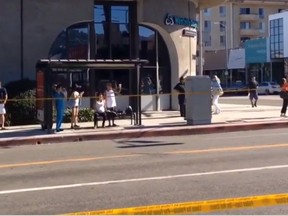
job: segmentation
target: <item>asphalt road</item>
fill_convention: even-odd
[[[23,146],[7,148],[0,148],[0,214],[60,214],[74,212],[172,203],[261,195],[288,193],[288,141],[287,129],[252,131],[208,135],[173,137],[163,137],[144,139],[101,141],[30,146]],[[275,207],[220,212],[212,214],[287,214],[288,206],[273,206]]]

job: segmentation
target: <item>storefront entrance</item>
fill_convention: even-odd
[[[67,28],[57,37],[52,46],[49,53],[49,59],[146,59],[150,62],[142,70],[141,76],[142,90],[141,88],[142,99],[148,100],[142,108],[144,110],[171,109],[170,99],[171,85],[171,71],[170,60],[167,47],[161,35],[155,30],[151,28],[137,23],[137,8],[136,2],[122,2],[96,1],[94,8],[94,20],[77,23],[72,25]],[[95,84],[95,91],[103,91],[106,82],[110,82],[114,83],[115,88],[121,87],[119,98],[121,105],[121,99],[127,101],[127,96],[134,92],[136,87],[135,82],[136,78],[134,73],[129,70],[117,70],[117,72],[113,70],[104,73],[100,70],[96,71],[83,71],[82,75],[70,77],[69,83],[71,86],[74,82],[87,84],[89,80],[94,80],[93,87]],[[163,98],[165,101],[160,108],[158,107],[154,97]],[[85,95],[89,97],[95,95]],[[92,79],[88,78],[93,75]]]

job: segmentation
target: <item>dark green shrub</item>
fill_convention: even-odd
[[[37,123],[36,109],[36,105],[35,100],[36,94],[35,90],[29,90],[24,92],[13,98],[16,100],[10,101],[9,100],[6,106],[7,108],[7,124],[11,126],[18,125],[22,125],[33,124]]]
[[[93,121],[94,116],[94,112],[93,109],[89,108],[83,108],[79,110],[79,122],[89,122]],[[71,122],[71,109],[66,109],[65,111],[64,118],[63,122],[67,123]]]
[[[10,99],[18,96],[22,93],[36,88],[36,81],[31,80],[27,79],[22,79],[24,80],[19,80],[10,82],[4,86],[7,89],[8,95]]]

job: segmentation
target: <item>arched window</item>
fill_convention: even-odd
[[[163,39],[159,33],[155,30],[147,26],[141,25],[139,27],[139,54],[140,58],[149,60],[149,65],[145,65],[141,75],[142,89],[142,94],[156,94],[158,89],[159,93],[171,93],[171,72],[170,61],[167,47]],[[157,76],[158,78],[158,84],[157,81]]]
[[[88,59],[89,55],[89,46],[90,42],[89,33],[89,22],[84,22],[80,23],[77,23],[67,28],[61,32],[55,40],[50,49],[48,56],[49,59]]]
[[[49,52],[48,58],[53,59],[87,59],[91,58],[102,59],[126,59],[131,57],[131,52],[132,42],[129,24],[126,16],[127,12],[122,8],[116,8],[110,7],[117,12],[114,13],[117,20],[110,20],[110,24],[102,18],[101,22],[82,22],[71,25],[60,33],[53,43]],[[142,94],[171,93],[171,71],[169,55],[167,46],[160,34],[155,30],[147,26],[139,25],[138,28],[139,39],[138,50],[140,58],[149,60],[149,64],[145,65],[141,73]],[[131,86],[130,77],[130,72],[126,70],[119,71],[102,72],[97,73],[95,82],[96,88],[101,88],[100,84],[104,81],[110,80],[116,83],[121,83],[123,87],[123,94],[129,94]],[[70,85],[76,80],[80,83],[87,83],[89,78],[89,73],[86,71],[79,71],[79,73],[74,73],[70,81]],[[104,10],[99,6],[96,10]],[[95,47],[90,45],[95,43]]]
[[[65,30],[61,32],[55,40],[50,49],[48,56],[49,59],[66,59],[67,57],[67,39],[66,30]]]

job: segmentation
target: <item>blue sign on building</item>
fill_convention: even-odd
[[[249,40],[244,43],[245,51],[245,56],[246,64],[257,63],[266,63],[268,59],[268,55],[267,40],[266,38],[257,39]]]
[[[198,22],[195,20],[187,18],[180,17],[168,14],[167,15],[164,22],[166,26],[167,25],[178,25],[190,27],[194,28],[198,28]]]

